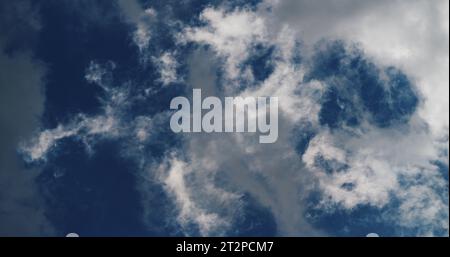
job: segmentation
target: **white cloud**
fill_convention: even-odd
[[[444,199],[432,189],[432,183],[428,185],[418,185],[412,186],[407,189],[400,192],[401,202],[398,210],[398,214],[395,219],[395,222],[399,222],[403,226],[407,228],[412,228],[419,229],[418,235],[431,236],[435,235],[434,230],[441,230],[448,231],[449,227],[448,220],[448,205],[444,204]],[[436,179],[431,181],[436,182]]]
[[[225,59],[227,63],[226,70],[229,77],[234,79],[240,73],[238,65],[248,56],[249,48],[252,44],[265,41],[267,33],[264,24],[264,20],[253,12],[246,10],[236,10],[229,13],[224,9],[205,8],[200,15],[200,19],[208,24],[204,27],[188,27],[180,36],[180,41],[191,41],[211,45],[218,54]]]
[[[133,40],[139,49],[141,53],[145,51],[148,47],[151,37],[151,27],[157,15],[156,10],[149,8],[145,9],[141,7],[138,1],[134,0],[129,1],[127,0],[119,0],[118,2],[122,10],[126,20],[131,23],[135,25],[135,30],[133,34]]]
[[[390,203],[393,196],[402,201],[395,217],[406,221],[398,227],[411,228],[423,227],[419,234],[428,234],[440,229],[448,230],[448,198],[442,197],[430,182],[416,181],[419,185],[402,184],[400,180],[405,177],[415,182],[417,176],[425,176],[435,184],[445,184],[445,180],[431,162],[438,159],[447,163],[448,145],[448,48],[442,47],[448,40],[448,31],[443,31],[448,13],[436,13],[439,7],[419,1],[408,3],[401,1],[383,2],[379,5],[350,0],[328,5],[307,1],[272,1],[273,12],[266,12],[267,3],[263,4],[256,14],[246,9],[227,12],[220,8],[206,8],[200,17],[206,22],[205,26],[187,28],[181,39],[211,46],[220,58],[225,58],[224,68],[227,72],[223,82],[228,89],[225,93],[237,94],[233,83],[247,82],[256,83],[252,76],[245,76],[241,68],[252,46],[257,43],[275,46],[274,71],[267,79],[255,87],[249,87],[239,94],[246,96],[279,96],[281,114],[279,142],[269,149],[255,144],[251,137],[242,135],[208,136],[187,135],[189,156],[214,163],[216,172],[222,172],[228,176],[236,190],[248,191],[274,213],[281,234],[310,233],[320,233],[305,225],[303,197],[317,185],[327,200],[322,203],[324,208],[345,208],[351,210],[361,204],[366,204],[381,208]],[[382,66],[394,65],[405,71],[425,97],[425,102],[406,125],[383,129],[365,123],[358,129],[344,128],[334,131],[323,128],[319,123],[318,117],[323,92],[327,87],[319,81],[303,83],[304,66],[292,63],[295,52],[295,42],[302,41],[302,58],[310,58],[313,44],[322,38],[343,39],[350,43],[359,43],[367,56]],[[296,161],[290,135],[297,124],[308,124],[316,133],[300,162]],[[436,30],[419,33],[414,29],[420,24],[428,28],[434,14],[445,19],[438,18]],[[317,163],[317,158],[321,158],[331,166],[331,172],[325,172],[324,167]],[[434,82],[438,93],[434,96],[428,92],[432,87],[422,81]],[[431,208],[427,212],[427,207],[420,204],[428,198]],[[419,196],[416,192],[418,188],[427,193]],[[428,111],[434,108],[440,109],[433,115]],[[283,175],[294,176],[285,181]],[[264,177],[264,182],[257,180],[258,176]],[[394,8],[384,14],[387,7]]]
[[[314,177],[318,179],[319,187],[324,195],[323,207],[326,209],[335,204],[349,210],[353,209],[362,204],[366,204],[381,208],[389,204],[393,196],[400,200],[400,207],[391,218],[401,220],[400,225],[409,228],[419,226],[421,235],[431,234],[435,229],[448,230],[448,198],[439,195],[438,190],[445,188],[445,181],[437,167],[429,163],[434,159],[439,158],[440,153],[433,143],[432,137],[418,124],[414,124],[414,118],[407,128],[381,129],[368,126],[364,128],[364,132],[332,132],[325,130],[316,135],[303,156],[303,160]],[[327,172],[322,163],[318,162],[318,156],[326,161],[339,164]],[[417,179],[422,176],[427,179],[424,181]],[[427,193],[425,194],[417,193],[417,189]],[[346,188],[344,184],[351,185],[351,189]],[[345,165],[346,169],[338,170]],[[407,180],[408,182],[403,182],[399,180]],[[405,133],[406,129],[410,131]]]
[[[84,142],[89,151],[90,148],[90,137],[95,135],[104,136],[115,136],[118,134],[117,121],[115,117],[107,113],[108,114],[91,117],[87,117],[84,115],[79,115],[75,120],[68,124],[59,124],[55,129],[48,129],[41,132],[30,142],[23,143],[20,150],[27,155],[28,161],[32,161],[45,160],[47,154],[52,148],[56,146],[58,141],[65,138],[76,137]]]
[[[157,58],[155,57],[152,58],[153,61],[159,69],[160,76],[159,81],[161,81],[165,87],[171,83],[173,83],[179,81],[179,79],[177,75],[177,68],[178,64],[173,53],[169,52],[166,52]]]
[[[26,156],[29,161],[46,160],[46,156],[57,144],[62,139],[71,137],[75,137],[84,143],[89,153],[92,149],[90,144],[95,140],[94,136],[103,137],[117,137],[123,134],[124,125],[121,120],[123,109],[127,107],[127,101],[129,97],[126,87],[121,87],[115,88],[110,86],[111,81],[110,72],[114,71],[115,65],[113,62],[107,62],[103,64],[93,61],[91,61],[86,71],[85,76],[86,80],[99,86],[103,89],[106,96],[100,99],[103,104],[102,108],[103,112],[97,115],[88,116],[84,114],[78,114],[69,122],[65,124],[60,124],[55,128],[41,131],[33,138],[30,141],[22,142],[20,149]]]
[[[448,141],[449,115],[449,29],[449,2],[445,0],[428,1],[424,0],[402,1],[358,1],[354,0],[332,1],[277,1],[269,0],[263,6],[270,5],[273,9],[273,14],[270,25],[272,30],[288,25],[298,37],[309,46],[323,38],[334,39],[341,39],[360,44],[367,55],[373,58],[379,64],[387,66],[392,65],[400,68],[411,78],[424,98],[424,102],[418,113],[428,122],[435,138]],[[262,7],[260,12],[262,16],[270,15]]]
[[[209,210],[211,206],[207,206],[206,209],[202,207],[202,198],[199,199],[199,192],[193,192],[194,187],[188,185],[187,177],[193,172],[193,166],[172,156],[172,158],[167,160],[158,167],[157,170],[161,180],[168,192],[172,194],[179,209],[178,220],[181,225],[185,228],[184,232],[189,235],[190,231],[186,228],[192,223],[198,225],[199,231],[202,236],[223,235],[226,229],[230,225],[226,218],[221,216],[217,211],[221,209]],[[209,197],[216,197],[218,192],[212,186],[208,190],[212,195]],[[220,196],[226,201],[230,198],[231,194],[224,192],[226,193]],[[154,172],[152,169],[150,172]]]
[[[96,84],[101,87],[102,87],[103,90],[108,91],[108,85],[111,81],[111,73],[116,67],[115,63],[110,61],[105,63],[100,63],[92,60],[87,68],[85,72],[85,80],[91,83]]]
[[[186,28],[180,35],[180,42],[193,42],[208,45],[222,62],[218,64],[225,72],[223,82],[226,95],[255,96],[278,96],[280,100],[279,140],[274,144],[260,145],[252,134],[184,134],[184,156],[168,153],[163,161],[155,166],[149,164],[145,156],[136,157],[149,178],[155,175],[173,198],[178,208],[178,220],[188,235],[191,223],[197,225],[202,235],[218,235],[225,234],[238,214],[241,193],[250,193],[258,202],[273,212],[280,235],[315,235],[323,233],[309,225],[305,217],[305,199],[311,191],[318,189],[325,197],[321,207],[331,211],[335,208],[353,209],[362,203],[380,208],[387,206],[394,195],[400,202],[391,219],[399,219],[399,229],[420,228],[419,234],[427,235],[438,229],[448,230],[448,199],[435,189],[445,187],[445,180],[431,161],[448,160],[448,12],[424,1],[384,1],[376,4],[350,0],[338,3],[333,1],[327,5],[313,1],[268,1],[256,12],[245,9],[227,11],[223,8],[206,8],[201,15],[204,26]],[[323,94],[327,86],[320,81],[302,82],[308,67],[291,61],[296,53],[296,42],[304,42],[301,48],[302,58],[310,58],[312,46],[323,37],[340,39],[359,43],[367,55],[379,65],[394,65],[404,70],[417,86],[425,101],[407,124],[390,128],[380,128],[364,123],[356,129],[346,127],[331,131],[321,125],[318,118]],[[23,148],[33,159],[45,158],[46,154],[59,139],[75,136],[87,141],[92,136],[121,136],[133,138],[131,143],[140,145],[148,142],[153,130],[158,128],[151,124],[156,117],[138,117],[129,124],[122,124],[122,116],[130,96],[125,87],[113,88],[104,83],[110,71],[101,65],[92,62],[87,70],[86,79],[103,87],[107,93],[102,114],[91,117],[80,116],[72,122],[40,133],[35,142]],[[275,70],[263,82],[256,82],[250,69],[241,69],[256,43],[275,47],[272,63]],[[155,15],[152,10],[148,15],[135,1],[127,2],[121,1],[126,15],[136,26],[135,40],[141,51],[148,47],[150,33],[148,18]],[[153,59],[160,69],[161,81],[166,85],[177,79],[175,53],[165,52],[159,57]],[[297,154],[293,137],[299,126],[308,126],[316,133],[302,157]],[[202,72],[191,72],[192,76],[201,76],[215,80],[214,69],[208,70],[203,67]],[[252,85],[241,92],[234,84],[243,82]],[[191,71],[202,68],[192,62],[189,67]],[[227,180],[227,184],[217,184],[217,178]],[[435,2],[443,5],[448,11],[448,2]],[[266,12],[267,5],[272,5],[273,12]],[[135,153],[143,155],[139,147]],[[330,166],[326,168],[318,160]]]

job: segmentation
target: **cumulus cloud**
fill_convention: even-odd
[[[268,0],[262,6],[270,6],[273,11],[271,22],[272,30],[288,24],[301,39],[310,45],[323,38],[334,39],[341,39],[360,44],[366,54],[372,58],[378,63],[386,66],[393,65],[400,68],[414,80],[416,86],[425,99],[418,113],[427,121],[435,138],[445,140],[448,133],[448,115],[441,115],[449,112],[448,90],[449,44],[448,1],[390,1],[364,2],[351,0],[339,1],[276,1]],[[261,8],[262,15],[267,15],[262,7]]]
[[[265,1],[255,9],[244,8],[206,7],[198,17],[200,22],[185,26],[178,35],[177,47],[184,48],[188,43],[196,46],[184,63],[173,50],[160,51],[150,58],[158,69],[160,82],[164,85],[182,81],[190,89],[200,87],[206,95],[227,96],[275,96],[279,98],[279,137],[277,143],[261,145],[253,134],[210,134],[196,133],[179,135],[181,145],[177,151],[163,149],[161,158],[152,159],[146,156],[145,145],[160,135],[161,126],[170,114],[164,111],[151,115],[127,116],[127,106],[140,98],[126,85],[112,86],[111,80],[115,67],[113,63],[91,62],[86,69],[85,80],[104,89],[103,108],[101,114],[90,116],[80,114],[70,122],[41,132],[33,141],[22,148],[31,160],[44,159],[59,140],[69,137],[79,138],[89,148],[98,138],[111,137],[124,139],[131,145],[123,151],[137,160],[145,181],[157,181],[172,198],[177,208],[177,220],[185,234],[226,235],[240,215],[243,194],[249,193],[274,215],[279,235],[319,235],[328,233],[312,226],[307,219],[308,197],[318,191],[320,200],[316,207],[329,213],[342,209],[351,212],[361,206],[370,206],[380,210],[388,209],[381,219],[395,227],[397,234],[413,235],[448,235],[448,180],[434,163],[441,162],[448,166],[448,10],[448,2],[397,1],[366,2],[347,0],[342,2],[290,1]],[[125,15],[136,27],[133,39],[146,59],[152,20],[156,15],[154,11],[146,11],[135,1],[119,1]],[[186,83],[175,70],[185,64],[187,69]]]
[[[367,204],[382,207],[390,202],[392,195],[400,196],[409,191],[408,185],[400,185],[399,178],[413,178],[420,175],[427,176],[439,183],[444,182],[437,167],[429,162],[439,154],[431,141],[431,137],[419,129],[413,127],[411,132],[404,135],[403,129],[386,129],[380,130],[369,126],[364,133],[332,132],[325,130],[314,137],[302,158],[311,172],[318,178],[320,187],[328,200],[341,204],[348,209],[354,208],[361,204]],[[440,200],[440,207],[443,211],[447,205],[444,198]],[[417,143],[422,145],[421,150],[417,149]]]
[[[223,8],[206,8],[200,16],[206,25],[185,29],[182,39],[211,46],[219,58],[224,60],[223,69],[227,72],[222,81],[225,92],[236,95],[251,96],[267,95],[280,97],[283,134],[291,135],[297,125],[304,131],[315,131],[307,143],[300,163],[289,158],[290,168],[284,167],[286,160],[282,158],[294,153],[290,137],[280,138],[283,148],[263,151],[245,136],[236,135],[235,139],[229,139],[231,152],[237,152],[241,154],[223,156],[222,152],[228,145],[218,136],[203,140],[187,135],[192,145],[208,145],[208,155],[199,155],[211,162],[216,162],[217,170],[226,174],[233,170],[239,170],[239,174],[228,174],[238,188],[250,191],[275,213],[281,234],[302,233],[291,225],[294,217],[284,216],[283,211],[297,212],[296,224],[304,223],[301,217],[304,211],[301,199],[310,189],[305,181],[315,181],[325,200],[323,208],[343,208],[351,210],[361,205],[370,205],[380,209],[396,199],[401,201],[396,218],[406,220],[401,226],[418,228],[420,223],[406,222],[409,216],[421,221],[422,228],[418,234],[432,234],[436,231],[448,231],[448,198],[430,184],[419,181],[420,186],[400,183],[400,179],[424,176],[445,187],[445,181],[437,167],[431,163],[437,159],[445,162],[448,151],[442,141],[448,142],[448,132],[441,130],[439,137],[435,137],[438,125],[422,114],[428,103],[436,106],[436,102],[427,102],[427,97],[420,99],[426,101],[413,116],[408,116],[409,111],[400,111],[400,115],[406,117],[407,122],[396,124],[385,123],[388,116],[378,113],[379,109],[371,109],[374,102],[364,104],[360,100],[350,99],[352,105],[363,105],[360,125],[355,128],[345,126],[331,130],[319,120],[326,95],[334,82],[344,88],[339,94],[344,94],[345,87],[353,84],[339,81],[330,73],[331,79],[305,79],[305,75],[311,72],[310,62],[317,58],[313,52],[324,50],[314,48],[321,39],[341,39],[352,45],[357,44],[368,60],[382,67],[395,65],[404,70],[422,95],[426,90],[417,78],[421,73],[417,70],[407,68],[403,53],[393,54],[388,46],[378,45],[378,55],[374,53],[374,48],[366,45],[362,37],[344,30],[346,23],[350,32],[357,25],[360,33],[376,26],[366,20],[380,20],[382,7],[359,3],[347,11],[344,7],[355,2],[349,1],[342,6],[325,7],[320,4],[299,1],[290,3],[285,9],[286,2],[271,2],[275,16],[265,8],[260,8],[258,15],[246,9],[229,11]],[[259,43],[275,47],[273,57],[273,70],[263,82],[255,80],[254,76],[237,76],[246,73],[245,66],[251,50]],[[435,57],[444,61],[448,67],[448,49],[444,49],[436,56],[418,49],[408,48],[412,52],[430,60]],[[256,178],[243,179],[256,173],[267,179],[264,186],[273,190],[271,196],[254,188],[264,188]],[[440,88],[448,91],[448,77],[441,65],[433,64],[433,69],[441,70]],[[421,21],[428,22],[433,11],[422,13],[419,9],[426,3],[418,2],[411,10],[419,12]],[[324,16],[329,8],[338,10],[330,17],[320,17],[327,25],[321,25],[313,11],[324,12]],[[283,173],[302,176],[310,179],[283,181],[276,181]],[[378,38],[389,40],[389,38],[405,43],[410,37],[401,38],[388,33],[383,37],[380,30]],[[400,76],[379,90],[396,90],[389,87],[397,87]],[[295,62],[297,42],[301,42],[300,52],[304,63]],[[434,211],[426,212],[422,197],[428,197]],[[301,9],[305,15],[289,15],[290,6]],[[448,41],[448,32],[440,30],[434,36]],[[196,156],[204,151],[195,147],[189,149],[190,156]],[[447,94],[439,100],[439,106],[448,107]],[[237,89],[233,82],[248,85],[243,92]],[[403,102],[414,106],[414,98],[404,98]],[[415,193],[418,189],[427,191],[426,196],[419,196]],[[212,151],[214,145],[221,145],[221,152]],[[402,26],[413,27],[406,17]],[[400,9],[405,2],[397,2],[393,6]],[[337,108],[346,109],[346,104],[338,102]],[[274,160],[266,157],[269,153],[278,157]],[[290,206],[278,206],[287,199]],[[316,22],[321,26],[327,26],[323,30],[317,29]],[[397,25],[396,21],[390,19],[387,23]],[[369,112],[375,112],[373,118],[367,116]],[[378,81],[385,80],[380,72]],[[287,188],[296,191],[286,194]],[[235,27],[242,27],[241,31],[234,31]],[[277,199],[272,204],[266,199]],[[405,92],[398,97],[408,97]],[[393,108],[405,108],[393,104]],[[396,99],[384,103],[389,105]],[[258,168],[269,167],[258,172]],[[346,50],[338,54],[346,55]]]
[[[314,100],[320,96],[322,89],[321,83],[316,81],[304,83],[303,87],[296,87],[302,82],[304,72],[291,61],[296,46],[295,42],[286,42],[287,29],[280,32],[280,36],[271,41],[264,39],[264,20],[248,10],[235,10],[230,12],[220,9],[205,9],[201,17],[208,22],[204,27],[186,29],[184,38],[198,43],[212,46],[213,52],[200,52],[200,56],[209,55],[208,60],[219,59],[214,63],[227,72],[219,83],[224,89],[220,91],[215,74],[216,70],[206,69],[200,65],[190,65],[189,70],[190,75],[189,84],[202,80],[196,77],[208,78],[208,81],[201,81],[200,86],[208,92],[225,96],[276,96],[280,98],[280,137],[275,144],[262,146],[258,144],[257,138],[250,135],[234,134],[185,135],[186,145],[184,150],[186,158],[198,164],[191,174],[193,178],[203,177],[206,170],[211,177],[224,177],[229,183],[218,187],[236,194],[249,193],[257,199],[262,205],[271,210],[277,222],[279,233],[287,235],[313,235],[322,233],[310,226],[304,218],[302,206],[308,187],[309,176],[303,176],[303,165],[291,142],[291,130],[295,123],[303,119],[317,120],[319,106]],[[275,45],[276,49],[274,54],[273,73],[262,82],[258,81],[252,76],[236,76],[236,74],[245,73],[242,69],[253,49],[265,40],[264,44]],[[241,33],[231,28],[246,26],[257,35]],[[251,85],[242,91],[236,83]],[[197,63],[199,57],[197,52],[192,63]],[[194,196],[198,194],[198,187],[191,191]],[[232,43],[237,43],[241,47],[232,47]],[[198,87],[196,83],[190,87]]]
[[[208,25],[204,27],[190,27],[186,28],[179,38],[180,42],[187,41],[210,44],[216,52],[227,61],[226,69],[228,77],[234,78],[241,73],[238,66],[248,55],[249,51],[249,47],[253,44],[264,41],[267,32],[265,31],[264,20],[253,12],[247,10],[235,11],[227,13],[224,9],[205,8],[200,15],[200,19]]]

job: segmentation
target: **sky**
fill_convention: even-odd
[[[0,236],[64,236],[70,232],[85,236],[363,236],[373,233],[383,236],[449,236],[449,170],[448,165],[449,123],[449,3],[445,0],[312,1],[306,0],[210,0],[155,1],[147,0],[95,0],[63,1],[19,0],[0,4]],[[256,133],[174,133],[169,126],[174,110],[169,109],[172,98],[183,96],[191,100],[193,89],[202,89],[202,97],[278,97],[278,138],[275,143],[261,144]]]

